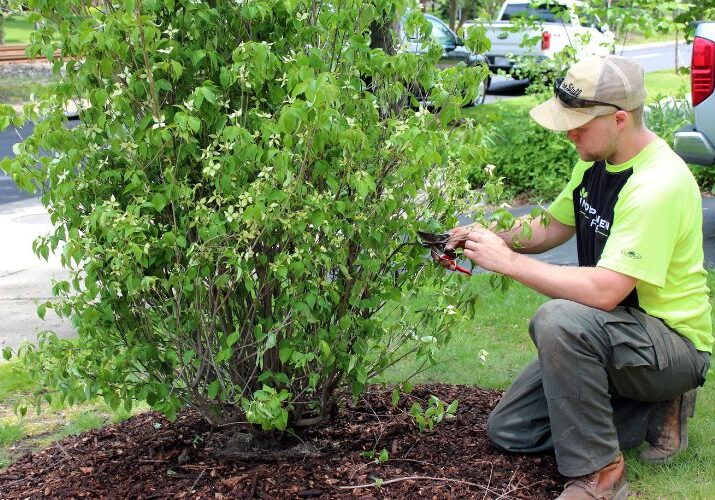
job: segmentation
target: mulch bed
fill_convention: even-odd
[[[174,423],[153,412],[138,415],[118,425],[109,426],[65,439],[38,453],[25,456],[0,474],[0,498],[174,498],[555,498],[564,485],[552,455],[512,455],[500,453],[490,445],[485,430],[487,416],[500,397],[500,393],[466,386],[428,385],[417,387],[411,396],[403,395],[397,409],[390,404],[391,390],[373,387],[356,406],[348,404],[329,422],[303,431],[300,436],[269,440],[254,436],[236,426],[212,428],[193,411],[182,411]],[[458,398],[459,408],[456,417],[438,424],[433,431],[420,432],[407,411],[416,400],[424,403],[431,393],[448,402]],[[375,449],[377,456],[384,447],[390,458],[382,463],[366,458],[364,452]]]

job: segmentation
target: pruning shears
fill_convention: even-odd
[[[453,235],[449,233],[433,233],[418,231],[418,235],[422,246],[430,249],[432,258],[438,261],[451,271],[458,271],[469,276],[473,275],[471,271],[457,264],[456,259],[457,256],[455,250],[446,250],[445,247]]]

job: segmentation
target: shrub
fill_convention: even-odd
[[[399,19],[407,2],[347,0],[333,4],[307,0],[253,0],[205,3],[195,0],[133,0],[89,6],[81,0],[32,0],[30,19],[43,25],[30,44],[30,54],[47,54],[61,79],[52,98],[27,105],[23,119],[4,106],[0,125],[36,120],[34,134],[16,147],[17,157],[1,164],[22,187],[49,186],[41,198],[58,228],[34,245],[39,256],[61,248],[63,264],[71,269],[70,279],[53,284],[58,300],[39,305],[41,317],[49,306],[74,321],[79,339],[68,341],[44,332],[37,350],[28,347],[24,358],[50,389],[44,397],[74,403],[101,395],[113,409],[140,399],[171,416],[185,403],[196,407],[209,421],[246,420],[268,430],[311,424],[328,417],[342,387],[357,396],[371,379],[408,350],[427,357],[448,338],[449,327],[477,298],[471,282],[450,277],[427,259],[415,239],[417,229],[450,228],[469,205],[462,167],[480,156],[472,121],[457,130],[450,127],[487,73],[486,68],[435,68],[442,49],[433,44],[425,57],[371,47],[371,39],[389,41],[391,19]],[[416,83],[428,92],[436,112],[410,108],[406,89]],[[62,108],[71,99],[85,103],[76,128],[66,128]],[[432,302],[415,312],[411,301],[419,282],[436,290]],[[427,33],[429,25],[418,12],[406,17],[407,30]],[[486,39],[475,29],[466,43],[478,52]]]
[[[528,107],[509,106],[508,108],[500,108],[486,127],[488,138],[484,157],[489,159],[475,165],[469,174],[469,182],[477,189],[491,178],[485,169],[487,163],[495,165],[494,174],[503,178],[504,188],[509,196],[525,195],[532,199],[548,199],[558,194],[563,187],[578,157],[572,145],[565,135],[547,130],[535,123],[528,115]]]
[[[685,125],[694,123],[694,113],[689,100],[684,97],[685,92],[681,92],[679,97],[658,96],[653,103],[647,106],[645,119],[648,127],[672,147],[675,133],[679,128]],[[700,187],[701,191],[712,191],[715,187],[715,173],[711,167],[697,165],[693,164],[689,166]]]

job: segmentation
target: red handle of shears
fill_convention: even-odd
[[[447,263],[447,269],[454,271],[458,271],[472,277],[472,272],[469,270],[457,264],[455,260],[451,258],[446,255],[438,256],[440,262],[444,262]]]

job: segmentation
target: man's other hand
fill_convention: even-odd
[[[490,271],[508,274],[508,267],[516,254],[506,243],[501,237],[486,229],[477,227],[466,234],[466,238],[462,243],[464,250],[464,256],[468,258],[481,267]]]

